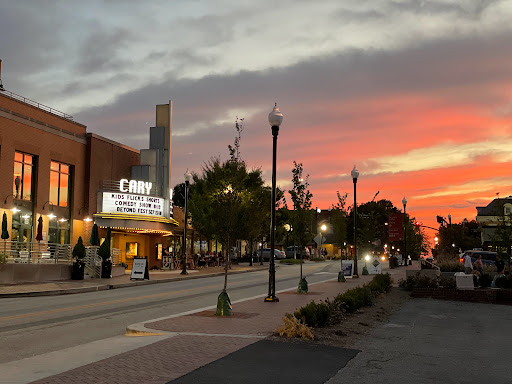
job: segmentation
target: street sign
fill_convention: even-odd
[[[377,256],[369,265],[368,270],[369,274],[378,274],[382,273],[382,264],[379,260]]]
[[[342,268],[343,274],[345,278],[352,278],[353,276],[353,260],[342,260]]]
[[[392,241],[398,241],[402,240],[403,232],[403,217],[402,213],[394,213],[389,216],[388,226],[388,230],[389,240]]]
[[[316,235],[318,236],[315,236],[314,240],[316,243],[317,244],[324,244],[326,240],[327,239],[320,234]]]

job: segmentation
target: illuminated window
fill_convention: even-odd
[[[68,165],[52,161],[51,163],[50,182],[50,194],[49,199],[53,205],[63,207],[67,207],[68,205],[70,185],[70,166]]]
[[[18,199],[27,200],[31,201],[32,197],[33,173],[34,160],[34,156],[27,154],[19,152],[15,152],[14,170],[13,181],[13,195]]]

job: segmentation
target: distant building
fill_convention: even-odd
[[[510,216],[512,213],[512,196],[504,198],[497,198],[484,207],[476,207],[477,211],[476,219],[481,229],[481,235],[482,245],[488,245],[492,243],[495,232],[500,219],[502,219],[506,216]]]

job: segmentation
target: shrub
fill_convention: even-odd
[[[437,265],[439,266],[441,272],[464,272],[464,265],[458,259],[456,260],[448,260],[438,261]]]
[[[349,313],[354,312],[358,309],[364,306],[371,306],[373,301],[372,295],[372,291],[366,286],[362,287],[357,287],[349,290],[344,293],[339,295],[335,297],[334,302],[334,306],[342,308]]]
[[[299,308],[294,314],[295,317],[300,320],[305,324],[312,327],[322,327],[328,325],[330,320],[331,310],[329,303],[318,303],[318,304],[312,301],[304,307]]]
[[[400,280],[399,285],[400,287],[410,291],[416,288],[435,288],[439,287],[439,283],[440,279],[438,278],[430,278],[426,275],[422,275],[418,272],[415,276],[409,276],[404,280]]]
[[[80,236],[77,243],[74,247],[72,251],[72,255],[75,259],[76,261],[80,261],[85,258],[86,254],[86,249],[83,243],[81,236]]]
[[[368,270],[366,266],[364,266],[362,271],[362,275],[367,275],[369,274]]]
[[[386,273],[387,274],[381,274],[375,275],[375,276],[367,285],[374,295],[377,295],[381,293],[388,293],[391,288],[392,281],[391,278],[390,274]]]
[[[441,276],[439,283],[439,286],[441,286],[444,288],[455,289],[456,287],[456,281],[454,277],[447,277]]]
[[[323,258],[315,257],[317,258],[312,258],[309,260],[316,262],[323,262],[326,260]]]
[[[286,314],[283,318],[284,324],[283,326],[279,328],[275,331],[281,336],[285,335],[286,337],[291,338],[295,338],[300,337],[303,339],[313,339],[314,337],[311,328],[306,325],[294,316],[290,314]]]
[[[495,283],[496,285],[496,287],[501,288],[508,289],[512,288],[512,280],[510,276],[510,275],[506,276],[505,276],[497,278]]]
[[[478,280],[478,284],[483,288],[487,288],[490,287],[493,279],[489,274],[483,273]]]
[[[289,258],[291,259],[284,259],[280,260],[280,263],[287,264],[299,264],[303,263],[303,261],[299,259],[293,259]]]

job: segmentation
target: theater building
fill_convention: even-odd
[[[172,102],[156,106],[156,125],[150,129],[150,148],[138,150],[93,133],[87,132],[86,126],[73,120],[72,116],[3,89],[0,93],[0,189],[0,215],[6,212],[9,241],[24,243],[53,244],[75,244],[80,235],[87,246],[94,221],[100,227],[100,237],[104,237],[108,226],[112,228],[112,247],[119,250],[123,262],[130,266],[134,256],[148,256],[150,267],[154,265],[161,266],[162,249],[169,246],[176,223],[172,218],[170,175],[171,166]],[[42,217],[42,239],[36,241],[39,217]]]

